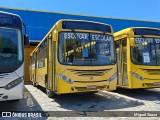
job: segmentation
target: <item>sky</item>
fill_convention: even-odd
[[[27,9],[32,10],[41,10],[54,12],[58,12],[70,14],[77,14],[95,16],[105,17],[118,18],[127,19],[146,20],[156,21],[160,22],[160,0],[0,0],[0,7],[15,8]]]

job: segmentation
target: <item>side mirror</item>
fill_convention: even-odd
[[[29,38],[27,34],[25,34],[24,37],[24,46],[29,46]]]

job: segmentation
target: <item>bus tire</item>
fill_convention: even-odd
[[[13,99],[15,100],[10,100],[15,103],[20,101],[20,99]]]
[[[48,85],[47,81],[45,85],[46,89],[46,93],[49,98],[55,97],[53,96],[55,95],[54,92],[48,89]]]
[[[31,79],[32,82],[32,84],[35,88],[37,86],[35,82],[33,81],[35,81],[35,77],[32,76],[32,81]]]
[[[33,81],[32,80],[32,84],[35,88],[37,86],[35,82]]]

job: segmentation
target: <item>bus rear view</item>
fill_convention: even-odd
[[[22,22],[19,16],[12,14],[4,12],[0,12],[0,101],[11,100],[17,100],[22,98],[23,96],[23,85],[24,81],[23,79],[24,74],[23,70],[24,66],[23,61],[24,60],[23,49],[22,29]]]

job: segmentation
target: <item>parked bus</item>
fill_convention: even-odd
[[[46,92],[49,98],[56,94],[74,93],[83,92],[97,92],[99,88],[99,90],[115,90],[116,88],[117,79],[115,53],[114,44],[113,31],[111,26],[106,24],[96,22],[76,20],[59,20],[51,29],[35,49],[30,55],[30,59],[31,63],[30,68],[30,78],[32,81],[34,86],[39,85],[46,88]]]
[[[139,27],[131,27],[133,28],[128,28],[120,31],[114,34],[115,40],[115,45],[117,60],[118,68],[117,73],[118,71],[118,86],[121,87],[132,89],[133,88],[153,88],[160,87],[160,29],[155,28]]]
[[[22,33],[22,22],[19,16],[14,14],[4,12],[0,12],[0,101],[13,100],[18,100],[22,98],[23,98],[23,93],[24,73],[24,51],[23,38],[24,40]]]

